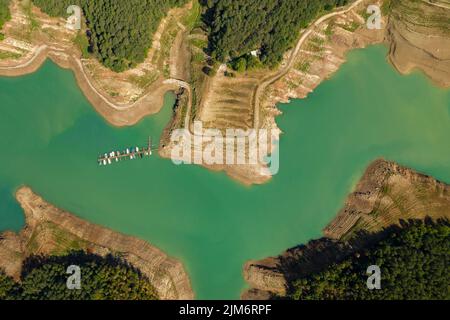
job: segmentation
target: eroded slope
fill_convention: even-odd
[[[193,299],[193,293],[189,279],[181,263],[144,241],[133,237],[123,235],[103,227],[82,220],[48,203],[26,187],[18,189],[16,196],[25,213],[26,225],[20,233],[7,232],[0,234],[0,267],[10,276],[18,280],[20,276],[23,261],[30,255],[58,255],[74,250],[84,250],[88,252],[104,256],[108,254],[118,254],[130,263],[140,269],[148,278],[157,290],[158,296],[162,299]]]

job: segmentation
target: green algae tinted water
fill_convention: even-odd
[[[213,173],[196,166],[175,166],[168,160],[157,158],[129,161],[106,167],[99,167],[96,160],[98,155],[109,150],[135,145],[145,145],[148,134],[157,138],[170,117],[174,98],[167,94],[164,109],[157,115],[145,119],[132,128],[113,128],[97,115],[79,90],[72,74],[48,62],[37,73],[19,78],[0,78],[0,212],[0,230],[19,230],[23,225],[23,213],[12,196],[19,185],[29,185],[47,200],[87,220],[147,240],[184,263],[190,276],[197,298],[238,298],[244,286],[241,270],[245,261],[276,254],[287,248],[321,235],[321,230],[334,216],[368,164],[373,160],[382,156],[450,183],[450,91],[436,88],[420,74],[400,76],[385,61],[386,48],[380,46],[352,52],[348,57],[348,61],[332,79],[325,82],[305,100],[297,100],[281,107],[284,114],[276,120],[284,133],[280,145],[280,173],[267,185],[247,188],[231,180],[221,173]]]

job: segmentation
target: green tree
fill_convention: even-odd
[[[0,300],[4,300],[15,297],[16,295],[17,285],[12,278],[8,276],[0,270]]]
[[[0,299],[52,300],[153,300],[158,299],[156,291],[150,281],[137,269],[118,257],[112,256],[101,257],[97,255],[89,254],[79,251],[63,256],[33,256],[24,261],[20,283],[15,283],[11,278],[0,272]],[[78,265],[81,270],[81,290],[67,290],[67,267],[71,265]]]
[[[34,4],[51,16],[67,16],[67,9],[69,5],[75,4],[81,7],[87,23],[90,45],[89,49],[102,64],[116,72],[120,72],[133,67],[144,61],[152,42],[152,37],[160,22],[170,8],[184,4],[188,0],[129,0],[125,1],[111,0],[33,0]]]
[[[247,62],[245,58],[244,57],[240,57],[242,58],[237,59],[235,63],[233,65],[233,69],[239,72],[245,72],[247,69]]]
[[[390,232],[386,238],[362,250],[342,261],[329,266],[322,271],[294,281],[290,298],[302,300],[340,300],[344,299],[367,300],[450,299],[450,226],[448,221],[433,222],[413,221],[403,228]],[[366,270],[369,265],[378,265],[381,270],[381,290],[369,290],[366,285],[367,277]]]
[[[300,29],[306,27],[319,13],[347,4],[349,0],[261,0],[257,1],[251,0],[203,0],[203,4],[205,8],[203,19],[209,29],[209,50],[212,57],[222,62],[237,59],[257,49],[261,51],[261,62],[271,68],[280,62],[286,50],[290,48],[298,37]]]
[[[10,0],[0,0],[0,30],[2,29],[3,25],[6,21],[10,20],[11,16],[10,17],[10,12],[9,8]]]

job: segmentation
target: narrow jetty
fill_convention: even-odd
[[[117,162],[124,160],[130,160],[141,159],[145,157],[150,157],[152,154],[152,141],[150,136],[148,140],[148,145],[144,147],[129,147],[121,151],[112,151],[98,157],[98,164],[101,166],[111,165],[112,163]]]

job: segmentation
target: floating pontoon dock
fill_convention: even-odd
[[[149,137],[147,146],[141,148],[139,147],[129,147],[122,151],[113,151],[106,153],[103,155],[99,156],[98,161],[98,165],[109,165],[114,162],[118,162],[124,160],[133,160],[139,158],[150,157],[152,154],[152,142],[151,137]]]

